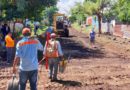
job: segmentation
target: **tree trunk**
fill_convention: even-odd
[[[101,28],[101,17],[100,13],[97,14],[98,20],[98,25],[99,29],[98,27],[99,31],[99,35],[100,34],[102,33]]]

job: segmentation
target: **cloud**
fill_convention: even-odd
[[[57,7],[58,7],[60,13],[64,13],[68,15],[69,15],[70,11],[70,9],[74,6],[76,2],[81,2],[81,3],[85,0],[61,0],[57,3]]]

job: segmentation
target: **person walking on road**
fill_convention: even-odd
[[[14,51],[15,43],[13,39],[12,38],[12,33],[10,32],[6,35],[5,39],[6,45],[7,59],[7,63],[10,64],[13,62],[14,56]]]
[[[31,90],[37,90],[37,81],[38,69],[38,65],[37,52],[38,50],[42,50],[43,52],[43,47],[39,40],[30,37],[31,33],[30,29],[28,28],[24,28],[22,31],[22,33],[24,37],[17,43],[16,48],[16,53],[13,66],[13,72],[15,75],[16,71],[16,66],[20,60],[19,72],[20,70],[19,74],[19,78],[20,90],[25,90],[27,81],[28,79],[30,83],[30,86]]]
[[[34,24],[34,35],[37,35],[38,27],[39,29],[40,23],[37,21],[35,21]]]
[[[96,34],[93,27],[92,30],[90,33],[90,43],[91,47],[95,47],[95,36]]]
[[[63,58],[61,57],[63,57],[63,53],[61,47],[60,42],[56,40],[56,34],[54,33],[51,34],[51,39],[50,40],[46,42],[44,49],[43,55],[48,58],[49,66],[49,78],[54,81],[58,80],[57,79],[58,66],[59,62],[59,57]]]

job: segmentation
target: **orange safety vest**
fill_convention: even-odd
[[[58,45],[56,41],[53,41],[49,40],[48,45],[46,47],[46,57],[51,58],[55,58],[59,57],[58,50]]]
[[[6,43],[6,47],[14,47],[14,40],[10,37],[12,36],[6,35],[5,39]]]

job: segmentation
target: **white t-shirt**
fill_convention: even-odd
[[[37,21],[35,22],[34,23],[35,26],[39,26],[41,24]]]
[[[22,30],[24,26],[23,25],[22,23],[15,23],[15,31],[18,32]]]
[[[13,29],[14,25],[14,22],[11,22],[9,25],[11,32],[13,32],[13,31],[14,27]]]

